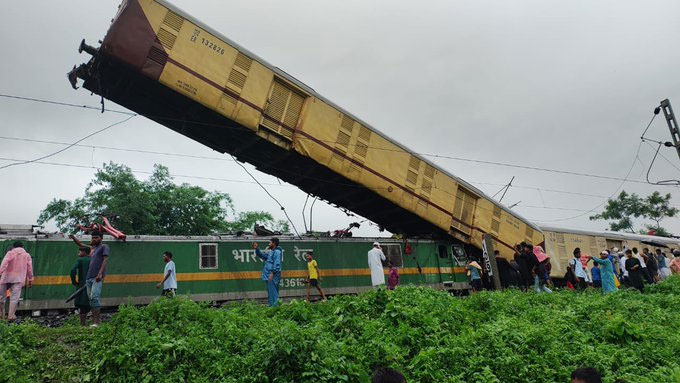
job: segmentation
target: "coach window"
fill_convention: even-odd
[[[218,265],[218,257],[217,244],[199,244],[199,269],[217,269]]]
[[[400,244],[381,244],[381,246],[388,262],[389,261],[396,267],[402,267],[403,265],[401,246]]]

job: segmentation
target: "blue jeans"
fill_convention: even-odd
[[[536,274],[534,277],[534,290],[538,293],[544,292],[548,293],[552,293],[552,290],[549,289],[546,284],[546,279],[544,278],[539,278]]]
[[[100,297],[103,281],[96,282],[96,278],[90,278],[86,280],[86,284],[88,296],[90,300],[90,308],[95,309],[100,308]]]
[[[279,286],[281,275],[280,273],[274,273],[272,280],[267,280],[266,283],[268,295],[268,306],[273,307],[278,306],[279,290]]]

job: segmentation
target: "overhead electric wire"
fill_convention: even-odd
[[[0,97],[19,100],[48,104],[63,106],[73,107],[77,108],[101,111],[102,109],[101,107],[97,107],[86,105],[81,105],[70,103],[55,101],[34,98],[12,95],[4,94],[0,94]],[[108,109],[105,108],[104,111],[113,113],[124,114],[132,116],[138,115],[137,113]]]
[[[301,237],[296,228],[294,224],[288,215],[285,208],[255,177],[250,173],[246,167],[242,164],[233,156],[232,157],[237,164],[256,182],[265,192],[270,197],[277,203],[290,223],[294,230],[298,238],[302,238]]]
[[[124,119],[109,125],[92,133],[89,134],[59,150],[50,154],[34,159],[21,162],[12,163],[2,166],[0,166],[0,170],[13,166],[28,164],[34,162],[40,161],[44,159],[48,158],[65,151],[74,146],[80,142],[97,134],[109,129],[113,127],[121,124],[135,117],[135,115],[131,115]]]
[[[467,162],[528,170],[547,172],[552,173],[619,181],[623,178],[594,174],[546,168],[534,166],[522,165],[482,160],[451,156],[431,153],[409,152],[403,149],[394,149],[371,146],[366,146],[362,144],[348,144],[348,146],[361,146],[371,149],[412,154],[433,158],[446,159]],[[240,128],[183,119],[179,119],[162,116],[148,115],[147,118],[171,121],[178,121],[194,123],[198,125],[219,127],[222,129],[240,129]],[[59,102],[4,94],[0,94],[3,97],[26,101],[40,102],[62,106],[67,106],[81,108],[86,107],[79,105]],[[630,180],[625,180],[625,182],[648,184],[644,181]],[[337,141],[317,139],[318,141],[335,144]],[[88,106],[86,109],[101,110],[101,107]],[[305,140],[310,138],[298,136],[295,139]],[[120,111],[114,111],[118,113],[126,113],[130,115],[139,115]]]

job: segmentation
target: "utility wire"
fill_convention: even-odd
[[[102,111],[102,107],[97,107],[86,105],[81,105],[70,103],[62,102],[40,99],[18,96],[5,94],[0,94],[0,97],[19,100],[48,104],[63,106],[73,107],[83,109]],[[137,115],[136,113],[116,110],[104,109],[106,111],[113,113],[123,114],[133,116]]]
[[[370,149],[419,155],[426,157],[443,159],[482,164],[514,168],[527,170],[547,172],[551,173],[603,179],[619,181],[623,178],[588,173],[569,171],[532,166],[497,162],[444,155],[429,153],[411,152],[404,149],[395,149],[372,146],[366,146],[362,144],[348,144],[348,146],[359,146],[366,147]],[[23,97],[11,95],[0,94],[0,97],[10,98],[19,100],[45,103],[63,106],[91,109],[101,111],[100,107],[78,105],[34,98]],[[183,119],[179,119],[162,116],[148,115],[147,118],[171,121],[179,121],[193,123],[198,125],[219,127],[222,129],[242,129],[240,128]],[[319,141],[327,143],[335,144],[337,141],[317,139]],[[639,183],[646,184],[646,181],[628,180],[624,182]],[[295,139],[302,140],[310,140],[309,138],[297,135]],[[137,114],[119,111],[109,110],[113,112],[122,113],[132,115],[137,115]]]
[[[67,150],[82,141],[106,130],[123,123],[135,117],[135,115],[130,115],[130,116],[120,121],[116,122],[94,132],[89,134],[82,138],[57,151],[52,153],[35,159],[12,163],[2,166],[0,166],[0,170],[13,166],[28,164],[34,162],[35,162],[51,157]]]
[[[293,228],[298,238],[302,238],[301,237],[296,228],[294,224],[288,215],[286,211],[284,206],[261,184],[247,169],[244,165],[239,162],[233,155],[232,157],[237,164],[260,186],[265,192],[267,194],[278,204]]]

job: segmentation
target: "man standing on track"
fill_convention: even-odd
[[[374,242],[373,247],[368,253],[368,264],[371,274],[371,281],[373,288],[377,289],[384,285],[385,285],[385,279],[383,266],[382,262],[386,260],[386,258],[378,242]]]
[[[279,245],[279,239],[275,237],[270,240],[268,247],[269,251],[264,252],[260,251],[256,242],[252,244],[253,249],[255,249],[257,256],[261,258],[264,262],[261,279],[266,282],[268,297],[268,303],[270,307],[278,306],[279,289],[279,285],[281,277],[282,253],[282,249]]]
[[[32,260],[30,254],[25,251],[22,243],[17,241],[13,245],[13,249],[7,252],[0,265],[0,319],[4,319],[4,310],[6,298],[6,292],[9,288],[11,292],[8,316],[7,320],[12,321],[16,320],[15,312],[20,296],[22,288],[25,282],[29,288],[32,287],[33,279]]]
[[[100,297],[104,279],[106,275],[106,268],[110,251],[108,245],[102,243],[102,233],[94,230],[91,234],[91,246],[92,244],[91,258],[86,280],[87,292],[90,299],[90,305],[93,317],[93,323],[90,327],[97,327],[100,322],[100,312],[101,306],[100,301]]]
[[[573,252],[574,258],[570,261],[569,266],[571,268],[574,275],[578,283],[578,286],[574,286],[579,289],[584,290],[588,287],[588,278],[586,272],[583,267],[580,259],[581,257],[581,252],[580,248],[575,248]]]

